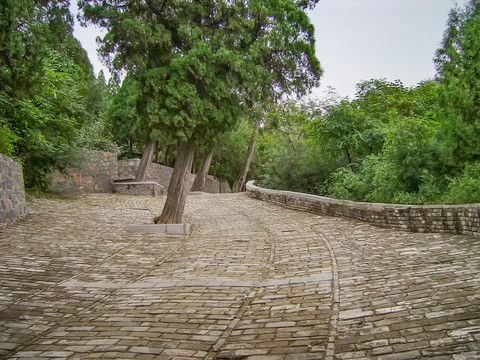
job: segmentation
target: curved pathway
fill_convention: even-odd
[[[185,217],[192,226],[192,234],[188,236],[133,234],[128,232],[128,224],[146,222],[161,210],[164,199],[108,195],[92,195],[75,199],[33,199],[29,204],[30,214],[25,220],[0,231],[0,359],[239,359],[262,360],[291,359],[480,359],[480,240],[469,236],[438,234],[417,234],[378,228],[358,221],[296,212],[248,198],[245,194],[229,195],[193,195],[188,197]]]

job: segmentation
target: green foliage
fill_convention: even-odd
[[[366,195],[369,191],[369,185],[362,173],[353,170],[351,166],[341,167],[330,175],[330,183],[327,189],[325,189],[325,194],[338,199],[344,199],[358,201],[364,201]],[[368,158],[363,163],[367,164]],[[374,156],[372,160],[376,160]]]
[[[111,90],[106,82],[102,71],[97,78],[90,78],[86,81],[81,82],[82,86],[80,92],[81,98],[81,105],[85,111],[85,119],[80,121],[80,125],[74,145],[77,148],[83,148],[93,150],[98,150],[107,151],[115,153],[119,153],[121,150],[115,139],[114,132],[116,124],[112,124],[109,120],[109,109],[112,103],[112,97]]]
[[[422,181],[423,170],[429,166],[433,155],[433,149],[430,148],[430,140],[437,124],[434,120],[428,118],[414,117],[400,117],[388,124],[385,129],[385,140],[382,152],[382,157],[388,162],[395,165],[395,172],[398,173],[398,181],[407,192],[417,192]]]
[[[65,38],[65,34],[71,33],[72,18],[68,9],[69,0],[6,0],[1,2],[0,9],[0,90],[6,92],[13,98],[33,93],[37,90],[43,67],[43,59],[52,50],[58,50]]]
[[[6,155],[10,157],[14,157],[14,150],[15,142],[19,139],[9,128],[4,119],[0,119],[0,153]],[[0,106],[4,106],[4,101],[8,100],[6,99],[0,94]]]
[[[439,81],[442,86],[440,96],[441,111],[439,115],[440,125],[435,140],[440,143],[438,155],[443,160],[438,171],[461,171],[464,162],[472,162],[480,159],[480,104],[479,99],[480,91],[480,3],[475,0],[470,0],[464,9],[453,9],[450,14],[442,46],[437,52],[435,60],[439,77]]]
[[[312,140],[312,144],[322,153],[326,159],[337,164],[337,166],[350,164],[357,161],[376,148],[381,140],[381,136],[372,124],[372,118],[368,116],[365,110],[356,102],[351,102],[344,100],[339,103],[325,107],[325,114],[318,114],[316,118],[312,121],[312,125],[314,133]]]
[[[140,142],[143,146],[143,143],[147,137],[145,133],[138,133],[138,126],[139,122],[137,121],[138,115],[136,110],[134,92],[134,84],[132,78],[127,75],[124,80],[121,87],[117,89],[113,95],[106,114],[107,125],[115,142],[121,146],[120,155],[127,154],[132,155],[135,145]]]
[[[232,186],[238,174],[242,169],[244,158],[248,148],[248,143],[251,135],[252,129],[245,120],[239,122],[238,126],[232,130],[219,136],[214,143],[214,151],[210,173],[212,173],[219,178],[226,179],[229,183]]]
[[[422,204],[465,201],[478,201],[467,197],[466,193],[476,194],[475,183],[478,179],[477,168],[460,161],[449,171],[445,171],[445,163],[455,163],[452,152],[447,159],[438,156],[449,145],[448,139],[440,139],[439,134],[446,121],[438,114],[442,112],[440,96],[443,89],[441,83],[429,81],[409,90],[398,82],[390,83],[380,80],[359,83],[359,96],[354,100],[327,101],[325,106],[321,103],[311,103],[304,106],[302,112],[308,120],[300,122],[293,111],[278,110],[272,118],[285,130],[280,132],[277,127],[268,129],[268,133],[263,135],[265,145],[262,184],[268,187],[310,192],[342,199],[361,201],[393,203],[417,203]]]
[[[435,81],[426,81],[413,88],[405,88],[399,81],[371,80],[358,84],[357,96],[353,101],[328,99],[323,103],[308,103],[303,111],[311,117],[311,121],[298,124],[294,112],[284,113],[281,108],[279,114],[286,115],[282,126],[287,130],[280,132],[276,129],[267,129],[268,133],[263,135],[265,150],[262,180],[264,186],[310,192],[349,200],[394,203],[462,203],[479,202],[480,170],[480,1],[470,0],[464,9],[453,9],[450,14],[442,46],[437,52],[435,61],[439,75]],[[295,141],[287,141],[298,134],[303,134]]]
[[[312,131],[310,124],[310,117],[305,108],[297,106],[293,103],[287,102],[280,104],[266,115],[265,126],[258,141],[258,159],[261,184],[278,189],[289,189],[299,191],[314,192],[321,185],[325,170],[328,165],[325,160],[315,156],[309,142]]]
[[[447,190],[443,196],[443,202],[449,204],[478,203],[480,203],[480,162],[476,162],[474,163],[467,163],[462,173],[449,182]]]
[[[435,60],[438,72],[437,81],[428,81],[410,89],[406,88],[399,82],[387,82],[383,80],[371,80],[358,84],[357,98],[352,101],[343,101],[331,103],[316,114],[311,124],[315,130],[309,144],[315,151],[313,156],[330,161],[335,165],[323,187],[316,188],[319,193],[337,198],[361,201],[396,203],[467,203],[480,201],[480,85],[480,1],[470,0],[464,9],[454,8],[450,14],[442,46],[437,52]],[[290,164],[301,170],[302,164]]]
[[[47,186],[47,173],[54,169],[64,169],[71,160],[75,158],[75,147],[79,145],[88,146],[88,141],[94,138],[99,139],[99,134],[91,130],[98,128],[97,120],[103,112],[102,87],[93,76],[92,69],[85,52],[78,41],[72,37],[72,18],[68,8],[69,1],[63,0],[13,1],[7,0],[0,5],[0,104],[0,152],[16,158],[23,164],[25,183],[27,187],[35,187],[43,189]]]
[[[434,82],[426,82],[412,89],[406,89],[398,83],[384,83],[376,81],[369,83],[368,91],[359,91],[359,98],[351,103],[360,104],[367,118],[380,117],[380,121],[367,123],[373,131],[377,132],[375,138],[380,139],[375,147],[371,148],[370,155],[364,157],[360,156],[356,164],[347,168],[340,168],[332,174],[327,184],[327,195],[340,198],[364,201],[394,203],[431,203],[443,201],[441,195],[448,183],[447,178],[448,173],[439,171],[438,149],[444,145],[436,140],[436,135],[440,126],[438,119],[440,85]],[[364,84],[360,84],[360,88],[365,89]]]
[[[78,90],[78,80],[67,73],[68,67],[75,66],[72,62],[54,51],[49,57],[44,59],[44,66],[40,80],[42,85],[34,96],[21,99],[12,97],[5,93],[1,94],[3,104],[0,116],[15,135],[14,153],[24,164],[24,174],[27,187],[37,186],[46,187],[46,173],[54,167],[61,168],[65,167],[72,152],[71,146],[76,136],[77,120],[83,119],[85,110],[81,105],[81,99]]]

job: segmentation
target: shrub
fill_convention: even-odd
[[[479,161],[466,165],[463,172],[458,176],[452,179],[449,184],[448,188],[443,197],[443,203],[449,204],[480,203],[480,163]]]

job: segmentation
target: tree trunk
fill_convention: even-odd
[[[193,183],[191,191],[203,191],[208,173],[210,168],[211,161],[213,156],[213,148],[206,153],[205,154],[200,168],[198,172],[195,177],[195,179]]]
[[[187,195],[190,188],[189,177],[192,165],[195,146],[194,141],[190,140],[187,142],[180,141],[179,145],[174,168],[167,192],[167,198],[161,215],[154,219],[155,223],[166,224],[174,224],[181,223]]]
[[[133,142],[130,138],[129,143],[129,148],[130,154],[130,158],[133,158]]]
[[[168,157],[170,148],[170,144],[169,146],[168,144],[165,152],[164,163],[165,166],[169,166],[168,161]]]
[[[197,173],[196,172],[196,153],[194,153],[193,158],[191,172],[193,174]]]
[[[236,180],[233,186],[232,191],[233,193],[244,191],[247,177],[253,157],[255,149],[258,134],[260,126],[260,120],[255,125],[255,127],[252,133],[248,150],[247,155],[242,171]]]
[[[138,168],[136,173],[135,180],[137,182],[141,182],[145,181],[148,168],[152,160],[153,155],[156,141],[149,139],[147,143],[144,151]]]

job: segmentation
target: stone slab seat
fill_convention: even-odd
[[[135,182],[135,177],[133,176],[127,176],[125,177],[120,177],[112,179],[112,183],[120,183],[131,182]]]
[[[141,182],[127,181],[125,182],[112,182],[112,185],[114,193],[129,195],[133,195],[154,196],[163,195],[166,193],[165,188],[156,182],[152,181]]]

